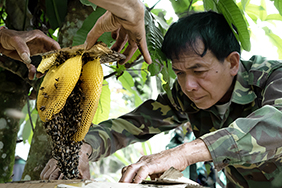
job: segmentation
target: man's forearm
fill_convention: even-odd
[[[211,161],[212,159],[211,155],[206,145],[203,140],[199,139],[197,139],[193,141],[188,143],[183,144],[179,147],[183,147],[183,150],[181,150],[186,152],[183,152],[184,158],[188,161],[188,165],[190,165],[199,162],[207,161]]]
[[[86,143],[83,143],[81,147],[80,155],[85,155],[89,157],[90,156],[92,152],[92,148],[90,144]]]

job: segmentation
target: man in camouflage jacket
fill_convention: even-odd
[[[166,94],[160,94],[156,100],[148,100],[131,112],[118,118],[105,121],[91,128],[85,139],[90,153],[90,161],[96,161],[113,153],[119,149],[133,143],[147,140],[156,134],[176,128],[186,123],[190,124],[197,139],[160,153],[141,157],[138,162],[124,168],[121,182],[132,182],[139,183],[149,175],[160,174],[172,166],[177,169],[183,170],[188,166],[197,162],[206,161],[212,161],[218,171],[224,169],[227,179],[227,187],[282,187],[282,155],[282,63],[278,61],[269,61],[259,56],[254,56],[248,61],[240,60],[240,47],[228,24],[222,15],[212,12],[194,13],[180,20],[171,26],[165,36],[162,50],[168,58],[172,60],[172,67],[178,77],[172,88],[173,99],[169,99]]]

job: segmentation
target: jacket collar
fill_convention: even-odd
[[[240,63],[239,70],[237,76],[236,75],[236,80],[233,92],[231,99],[232,102],[243,105],[243,104],[247,104],[251,102],[257,97],[254,91],[253,90],[253,86],[249,84],[249,74],[244,67],[242,63]]]

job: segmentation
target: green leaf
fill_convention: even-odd
[[[28,141],[30,145],[31,143],[31,142],[33,134],[32,128],[31,126],[33,126],[34,129],[36,125],[36,120],[38,116],[38,114],[36,110],[34,110],[31,112],[31,116],[33,125],[32,125],[31,124],[30,119],[28,113],[26,117],[26,122],[24,126],[23,132],[22,133],[22,137],[25,144],[27,140]]]
[[[25,116],[25,117],[20,119],[19,124],[20,125],[29,118],[28,115],[27,103],[26,103],[21,112],[26,115]]]
[[[119,79],[121,82],[123,87],[129,91],[130,90],[132,89],[130,88],[134,86],[134,82],[132,77],[126,70],[123,75],[119,77]]]
[[[191,1],[192,0],[170,0],[170,1],[175,12],[179,17],[185,16],[186,15],[185,12],[186,14],[189,10],[188,11]],[[196,2],[197,2],[197,0],[193,0],[192,4]]]
[[[172,97],[170,87],[171,80],[175,78],[175,75],[171,68],[171,64],[169,64],[170,62],[161,51],[162,41],[163,43],[163,37],[162,33],[159,28],[155,26],[153,17],[151,17],[149,12],[145,12],[145,20],[146,32],[147,44],[153,63],[148,66],[148,70],[150,73],[152,77],[161,73],[163,79],[166,84],[163,85],[164,89],[167,93],[169,97]],[[169,62],[168,64],[165,62]]]
[[[162,69],[162,65],[160,63],[156,62],[153,63],[148,66],[149,73],[150,71],[151,76],[154,76],[160,73]]]
[[[50,28],[48,31],[48,32],[50,35],[48,36],[50,36],[56,41],[58,41],[57,37],[58,39],[58,37],[56,33],[60,32],[59,31],[59,28],[58,28],[55,30],[54,30]]]
[[[126,70],[125,64],[119,65],[121,64],[117,64],[117,66],[110,66],[117,72],[116,75],[117,77],[121,76]]]
[[[33,131],[31,131],[29,136],[28,138],[28,142],[31,146],[33,135]]]
[[[280,21],[282,21],[282,16],[279,14],[271,14],[267,15],[267,17],[265,19],[265,21],[275,20]]]
[[[154,19],[158,21],[158,23],[163,29],[167,30],[169,27],[166,21],[161,18],[160,17],[155,15],[156,14],[151,14],[154,18]]]
[[[82,27],[78,30],[73,39],[73,46],[79,45],[84,43],[86,39],[87,35],[94,25],[100,16],[101,16],[107,11],[104,9],[99,7],[92,13],[87,17],[83,23]],[[103,42],[109,46],[113,40],[110,32],[106,32],[99,37],[98,41],[102,41]]]
[[[94,117],[92,123],[97,124],[103,121],[108,119],[109,118],[110,110],[110,104],[111,98],[110,96],[111,94],[108,83],[106,80],[104,80],[101,94],[98,107]]]
[[[134,53],[131,58],[127,63],[131,63],[137,59],[141,54],[141,53],[138,48]],[[120,52],[121,53],[123,53],[126,49],[128,45],[128,42],[127,42],[124,47]],[[123,72],[126,68],[125,67],[125,65],[119,65],[119,67],[123,66],[122,70]],[[117,70],[118,73],[120,70]]]
[[[127,90],[133,94],[134,94],[135,100],[135,106],[138,106],[143,102],[137,92],[130,87],[133,87],[134,86],[134,82],[132,77],[126,70],[118,79],[122,84],[123,87]]]
[[[168,61],[168,66],[167,64],[168,68],[168,71],[170,78],[174,79],[172,80],[176,79],[177,76],[176,75],[172,68],[172,62],[170,61]]]
[[[240,10],[233,0],[219,0],[219,2],[217,3],[218,0],[212,0],[216,3],[218,11],[223,14],[238,41],[241,43],[241,46],[244,50],[249,51],[250,51],[251,45],[250,40],[250,36],[247,25],[246,21],[243,16]]]
[[[59,27],[60,27],[65,18],[65,17],[67,13],[67,6],[68,0],[45,0],[46,12],[46,14],[48,18],[52,29],[54,30]]]
[[[204,4],[203,0],[202,2],[200,1],[193,1],[192,5],[192,9],[191,7],[190,11],[195,12],[201,12],[205,11]]]
[[[25,144],[28,139],[31,133],[31,125],[29,121],[30,120],[26,121],[26,122],[24,126],[23,132],[22,133],[22,137]]]
[[[19,124],[23,126],[24,126],[22,131],[22,135],[21,135],[25,144],[27,140],[30,144],[32,139],[33,134],[30,121],[30,117],[28,113],[28,103],[26,103],[22,110],[22,113],[25,114],[26,114],[24,118],[21,118]],[[33,101],[29,101],[31,102],[29,103],[31,108],[30,111],[31,118],[33,125],[34,129],[35,128],[37,119],[38,117],[38,113],[34,106],[33,105]]]
[[[267,15],[266,6],[265,0],[261,0],[261,4],[260,8],[261,6],[261,11],[259,12],[260,14],[259,19],[260,17],[260,20],[264,21]]]
[[[208,10],[212,10],[216,12],[218,12],[216,6],[216,5],[213,1],[209,0],[203,0],[204,9],[208,11]]]
[[[144,155],[148,155],[152,154],[152,150],[151,146],[150,141],[145,141],[147,142],[142,142],[141,144],[143,152]]]
[[[161,18],[165,18],[163,17],[165,16],[167,12],[165,10],[161,9],[154,8],[156,9],[152,9],[150,12],[155,15],[158,16],[161,14],[162,14]]]
[[[277,10],[278,10],[280,15],[282,15],[282,4],[281,0],[274,0],[274,4]]]
[[[265,19],[266,16],[265,13],[266,13],[266,10],[261,6],[255,5],[253,4],[249,4],[245,9],[245,11],[251,19],[255,22],[256,22],[258,18],[262,19],[260,20]],[[262,17],[262,15],[265,15],[265,16],[265,17]]]
[[[124,152],[123,154],[122,150],[120,150],[116,151],[113,155],[116,157],[118,157],[116,158],[126,166],[130,165],[132,163],[124,156]]]
[[[277,52],[280,60],[281,58],[282,60],[282,39],[271,31],[268,27],[263,27],[263,29],[265,32],[265,33],[269,38],[273,45],[277,47]]]
[[[163,66],[162,63],[166,59],[164,55],[161,51],[161,48],[163,40],[163,35],[161,31],[158,27],[155,26],[155,22],[149,11],[145,11],[145,21],[146,37],[148,49],[150,53],[153,63],[149,65],[148,69],[152,76],[153,76],[161,72],[162,66]]]
[[[267,17],[267,13],[265,1],[263,0],[262,1],[260,6],[252,4],[249,4],[245,9],[245,13],[247,13],[250,18],[255,22],[256,22],[258,18],[263,21],[265,21]],[[240,4],[237,5],[240,6]]]
[[[165,61],[167,62],[164,62],[164,66],[161,72],[162,72],[162,74],[164,81],[168,82],[169,84],[170,82],[169,83],[170,79],[169,70],[167,63],[169,62]]]
[[[163,89],[165,90],[168,97],[172,105],[174,106],[175,104],[172,94],[170,84],[168,83],[166,83],[162,85]]]
[[[148,73],[148,67],[149,65],[147,63],[143,62],[142,65],[140,73],[142,78],[143,83],[145,83],[147,80],[149,71]]]
[[[241,0],[241,2],[243,10],[245,10],[245,9],[248,5],[250,1],[251,0]]]
[[[97,5],[93,4],[95,3],[90,2],[87,0],[80,0],[81,3],[87,6],[91,6],[93,9],[95,11],[97,7]]]

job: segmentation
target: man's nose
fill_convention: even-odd
[[[192,90],[197,90],[198,85],[196,79],[192,76],[188,76],[190,75],[186,76],[185,83],[185,90],[189,92],[194,91]]]

